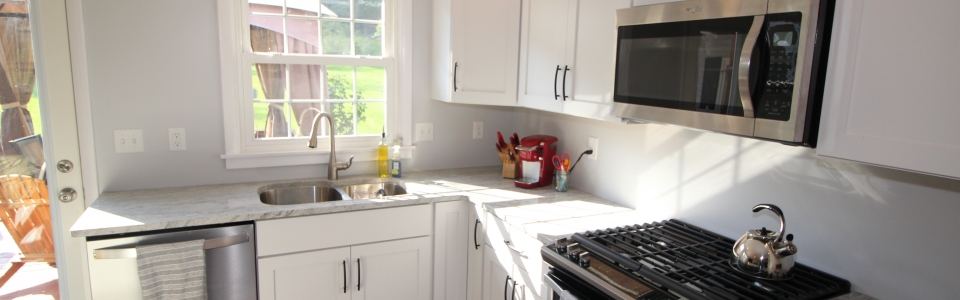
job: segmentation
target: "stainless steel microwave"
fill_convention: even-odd
[[[679,2],[642,6],[617,10],[618,31],[613,114],[629,122],[654,122],[775,141],[792,145],[815,147],[823,92],[823,86],[835,0],[688,0]]]

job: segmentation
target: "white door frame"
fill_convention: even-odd
[[[65,173],[57,171],[55,167],[49,167],[47,177],[51,208],[51,216],[59,279],[61,299],[90,299],[89,288],[89,279],[86,264],[86,246],[84,238],[71,237],[70,228],[76,221],[86,208],[82,172],[86,162],[81,160],[77,124],[77,114],[74,101],[74,87],[67,19],[66,0],[30,0],[30,18],[33,38],[38,89],[45,144],[44,151],[49,166],[54,166],[59,160],[70,160],[75,164],[72,171]],[[58,191],[69,186],[78,192],[76,199],[68,203],[64,203],[57,200]]]
[[[90,98],[88,72],[81,0],[66,0],[66,12],[74,86],[74,98],[77,120],[77,131],[79,138],[80,155],[82,168],[88,176],[82,176],[85,199],[85,204],[88,208],[98,197],[100,193],[98,182],[94,136],[92,111]]]

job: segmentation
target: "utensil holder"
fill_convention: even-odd
[[[556,170],[555,177],[555,190],[559,192],[566,192],[567,190],[567,186],[568,172],[560,170]]]

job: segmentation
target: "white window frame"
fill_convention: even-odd
[[[385,66],[387,75],[385,91],[387,113],[385,122],[388,142],[400,137],[403,141],[401,156],[409,159],[412,148],[409,139],[403,137],[411,136],[412,100],[412,0],[384,0],[384,43],[383,58],[364,57],[310,56],[291,54],[274,54],[250,53],[249,26],[244,26],[249,15],[247,1],[227,0],[217,0],[221,64],[221,77],[224,125],[225,154],[220,155],[230,169],[327,163],[329,153],[329,142],[327,138],[320,138],[317,149],[308,149],[306,139],[255,139],[249,129],[253,122],[252,91],[252,77],[249,72],[251,63],[353,65]],[[376,160],[376,147],[380,138],[373,136],[337,136],[337,154],[343,160],[352,155],[355,161],[365,161]]]

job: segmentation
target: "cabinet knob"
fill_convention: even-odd
[[[59,200],[64,203],[67,203],[71,202],[76,199],[77,195],[77,191],[72,188],[67,187],[60,190],[58,197]]]

